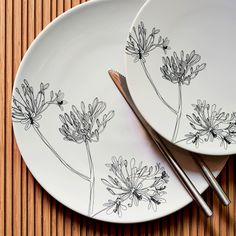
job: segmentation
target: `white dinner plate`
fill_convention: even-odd
[[[132,25],[126,47],[126,63],[129,87],[133,98],[137,106],[151,126],[165,138],[181,147],[194,152],[212,155],[225,155],[236,153],[236,95],[235,91],[236,83],[235,67],[236,35],[236,1],[232,0],[183,0],[171,1],[149,0],[139,12]]]
[[[154,146],[109,77],[107,72],[111,67],[124,73],[123,62],[123,49],[125,45],[126,37],[131,21],[143,3],[142,0],[99,0],[86,3],[69,11],[58,18],[45,29],[34,42],[26,54],[20,66],[15,82],[13,94],[13,123],[16,139],[22,155],[29,169],[42,187],[63,204],[77,212],[90,217],[109,222],[128,223],[140,222],[158,218],[174,212],[191,202],[191,198],[171,170],[165,160]],[[188,153],[172,147],[173,152],[201,193],[208,186]],[[221,171],[227,158],[223,157],[219,159],[209,159],[208,164],[216,175]]]

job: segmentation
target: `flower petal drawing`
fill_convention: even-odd
[[[186,115],[186,116],[190,123],[189,123],[191,127],[196,133],[191,132],[188,134],[186,134],[184,139],[179,141],[185,141],[189,144],[192,143],[198,148],[201,143],[212,142],[216,141],[216,140],[220,141],[220,146],[227,150],[228,146],[236,143],[236,111],[230,114],[222,111],[222,109],[217,109],[216,104],[210,105],[204,99],[203,101],[199,99],[196,104],[193,104],[194,113],[191,115]]]
[[[134,58],[134,62],[138,62],[139,60],[143,62],[146,62],[145,57],[148,57],[150,52],[151,52],[157,48],[161,48],[165,53],[170,49],[169,44],[169,40],[166,36],[166,39],[159,35],[160,30],[153,27],[153,28],[150,34],[147,34],[147,30],[145,27],[143,22],[141,21],[137,28],[133,26],[133,32],[129,34],[129,40],[127,41],[126,52],[127,54],[132,56]]]
[[[164,168],[159,164],[149,167],[145,165],[141,162],[137,163],[134,157],[129,161],[128,161],[122,157],[118,157],[113,156],[110,163],[106,164],[106,165],[111,173],[106,179],[102,178],[101,180],[110,194],[116,199],[114,200],[109,199],[103,206],[106,208],[93,215],[95,216],[105,210],[107,214],[115,213],[121,218],[122,211],[134,206],[138,207],[141,202],[147,203],[147,210],[152,208],[155,212],[157,210],[157,206],[162,203],[166,202],[163,196],[166,194],[166,186],[169,181],[169,177]]]
[[[17,99],[14,95],[13,97],[12,108],[12,116],[13,122],[19,122],[23,124],[25,124],[25,130],[27,130],[31,128],[32,127],[36,127],[36,128],[40,127],[38,122],[42,117],[43,112],[49,108],[49,106],[53,105],[57,105],[59,100],[58,99],[59,94],[63,94],[64,98],[64,94],[60,91],[57,93],[53,93],[55,92],[51,91],[51,95],[49,99],[47,100],[45,95],[46,91],[49,87],[49,84],[40,83],[39,91],[36,94],[32,86],[30,86],[29,82],[25,79],[21,85],[21,92],[19,88],[15,88]],[[62,108],[64,104],[61,104],[61,108]],[[53,95],[56,94],[56,96]]]

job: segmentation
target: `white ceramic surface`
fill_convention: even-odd
[[[139,12],[131,27],[126,49],[126,64],[129,89],[134,100],[139,109],[152,127],[168,140],[185,149],[195,152],[212,155],[223,155],[236,153],[236,107],[235,102],[236,96],[235,89],[236,85],[235,72],[235,55],[236,47],[234,43],[236,39],[236,2],[232,0],[202,0],[198,1],[190,0],[165,1],[155,0],[149,0]]]
[[[75,8],[62,15],[47,27],[34,42],[26,54],[20,66],[15,82],[13,94],[13,123],[16,139],[22,155],[29,169],[43,188],[59,201],[76,212],[105,221],[123,223],[141,222],[158,218],[171,213],[190,203],[191,199],[163,158],[150,141],[139,123],[107,74],[108,69],[113,68],[124,74],[123,61],[123,51],[126,35],[133,18],[143,3],[141,0],[96,0]],[[208,186],[188,153],[171,146],[172,151],[197,187],[202,193]],[[227,158],[223,157],[218,159],[207,159],[207,162],[216,175],[221,171]],[[160,162],[160,169],[149,169],[144,166],[157,166]],[[80,113],[73,107],[74,116],[70,114],[72,104],[76,106]],[[116,162],[121,155],[124,161]],[[141,160],[144,164],[138,169]],[[88,113],[88,104],[92,104]]]

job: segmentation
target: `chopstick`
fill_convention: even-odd
[[[226,206],[230,204],[231,202],[230,200],[222,188],[219,184],[211,171],[208,167],[207,165],[201,156],[194,153],[191,153],[192,156],[195,161],[198,165],[202,171],[203,174],[205,178],[208,182],[209,184],[215,192],[222,203]]]

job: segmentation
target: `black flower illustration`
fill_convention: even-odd
[[[236,143],[236,111],[231,114],[223,112],[222,109],[217,109],[215,104],[212,105],[208,104],[204,101],[198,100],[197,103],[192,105],[194,108],[195,113],[186,116],[189,121],[190,121],[190,125],[192,129],[196,131],[195,133],[189,132],[191,133],[184,135],[186,136],[185,140],[189,143],[193,143],[197,148],[200,143],[217,140],[220,140],[220,145],[227,149],[228,145]]]
[[[110,201],[109,199],[107,203],[104,203],[104,205],[106,208],[106,213],[109,215],[113,213],[119,214],[117,215],[120,217],[122,217],[122,211],[127,210],[127,206],[123,205],[122,202],[121,198],[118,197],[115,201],[111,200]]]
[[[192,79],[194,79],[198,74],[198,73],[206,68],[206,63],[198,64],[201,60],[201,56],[200,55],[195,53],[195,49],[189,54],[184,55],[184,51],[181,51],[180,56],[179,58],[176,52],[173,53],[173,56],[169,57],[162,57],[164,65],[160,68],[161,71],[163,76],[162,77],[167,80],[173,83],[178,85],[178,92],[179,96],[178,101],[178,108],[176,112],[176,122],[172,138],[172,141],[175,142],[177,138],[180,122],[182,114],[182,101],[183,103],[182,94],[182,85],[189,85]],[[201,140],[199,139],[195,139],[199,141]],[[196,145],[199,142],[195,142]]]
[[[40,86],[39,91],[35,94],[33,87],[29,85],[28,81],[24,79],[24,81],[21,85],[22,92],[17,87],[15,90],[18,96],[18,98],[17,98],[13,96],[12,112],[12,116],[13,122],[19,122],[24,125],[25,125],[25,130],[28,130],[31,126],[37,128],[41,127],[40,126],[38,122],[42,117],[43,112],[48,109],[50,105],[57,105],[58,103],[57,92],[55,97],[53,91],[51,91],[49,100],[48,98],[47,100],[45,93],[48,88],[49,88],[49,83],[45,84],[41,83]],[[60,91],[59,90],[58,94],[62,92]]]
[[[144,58],[148,57],[150,52],[157,48],[158,48],[162,49],[165,54],[170,48],[169,45],[169,41],[168,37],[164,38],[161,36],[156,36],[159,34],[160,30],[155,28],[156,27],[153,28],[150,34],[148,34],[143,22],[142,22],[138,25],[137,30],[134,26],[133,28],[133,32],[129,34],[129,39],[127,42],[126,50],[126,54],[127,54],[133,57],[135,63],[139,61],[142,67],[145,74],[154,90],[158,97],[164,105],[168,107],[175,115],[177,112],[173,107],[169,105],[160,93],[157,87],[154,83],[146,65],[146,59]]]
[[[127,54],[132,56],[134,58],[134,62],[138,62],[139,60],[143,62],[147,62],[146,61],[145,57],[147,57],[151,51],[152,51],[157,48],[161,48],[164,52],[171,48],[167,45],[169,45],[169,41],[168,38],[162,38],[162,36],[156,36],[159,34],[160,30],[155,28],[153,28],[150,34],[148,34],[143,22],[141,22],[136,29],[136,27],[133,27],[133,35],[131,32],[129,35],[129,41],[127,41],[126,52]]]
[[[58,106],[62,109],[66,102],[62,99],[64,99],[64,95],[59,89],[58,93],[51,91],[48,99],[46,95],[46,90],[49,88],[49,84],[40,83],[39,91],[37,93],[30,84],[25,79],[21,85],[21,92],[19,88],[15,89],[17,97],[13,96],[12,111],[12,118],[13,122],[19,123],[24,125],[24,129],[28,130],[32,127],[33,129],[42,141],[49,149],[55,156],[67,169],[85,180],[89,180],[89,178],[72,167],[63,159],[51,145],[44,135],[41,133],[40,128],[39,121],[42,117],[43,112],[47,110],[52,104]]]
[[[115,197],[116,200],[110,200],[104,204],[105,208],[102,211],[106,211],[108,213],[113,212],[118,214],[118,216],[121,216],[121,211],[127,209],[127,207],[138,206],[140,202],[147,202],[148,209],[152,208],[155,212],[157,210],[157,206],[162,203],[166,201],[162,196],[167,193],[165,191],[167,182],[169,181],[169,177],[162,166],[159,164],[150,167],[146,166],[141,162],[137,164],[133,157],[129,162],[121,157],[118,158],[114,157],[112,159],[112,163],[106,164],[112,174],[113,175],[108,175],[108,179],[102,179],[102,181],[107,187],[108,192]],[[101,211],[96,213],[95,215],[101,212]]]
[[[173,53],[173,56],[169,57],[163,57],[163,62],[164,64],[160,69],[163,75],[162,77],[167,80],[173,83],[179,83],[187,85],[189,85],[192,79],[194,79],[198,74],[198,73],[206,68],[206,63],[204,63],[196,65],[201,60],[201,56],[200,55],[195,53],[194,49],[190,54],[186,54],[186,56],[184,55],[184,51],[181,51],[180,56],[179,58],[176,52]]]
[[[100,134],[104,131],[108,121],[112,119],[114,115],[114,111],[111,111],[107,114],[103,115],[102,119],[99,119],[100,115],[103,113],[106,108],[106,104],[103,102],[98,100],[98,98],[95,98],[92,104],[88,104],[88,110],[86,110],[84,102],[81,102],[81,112],[73,104],[72,110],[69,114],[65,113],[65,114],[59,116],[63,126],[59,129],[60,133],[64,136],[64,140],[68,141],[72,141],[76,143],[89,142],[98,142]]]
[[[88,214],[92,216],[94,201],[95,174],[93,162],[90,150],[90,143],[99,141],[100,135],[104,130],[108,123],[114,116],[114,111],[111,111],[106,114],[102,115],[106,109],[106,105],[103,101],[99,101],[98,98],[95,98],[92,104],[89,104],[87,110],[84,103],[85,102],[81,102],[81,112],[77,107],[73,105],[70,113],[62,115],[59,116],[62,123],[62,127],[58,129],[63,136],[64,140],[73,142],[78,144],[85,143],[88,158],[89,168],[90,195],[89,200],[89,207]],[[102,116],[102,118],[99,117]]]
[[[188,144],[192,143],[193,144],[198,148],[200,143],[203,143],[203,138],[202,140],[201,136],[199,132],[194,133],[190,132],[190,133],[185,135],[186,137],[186,143]]]

